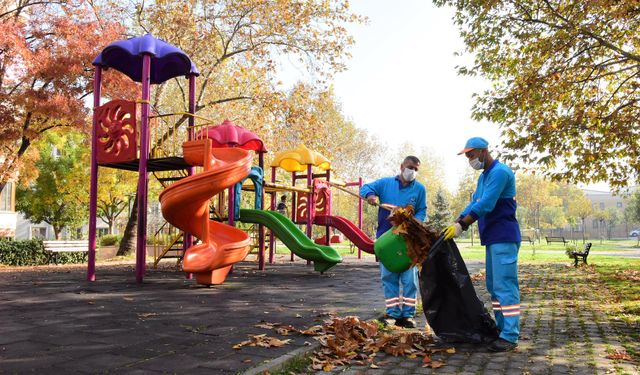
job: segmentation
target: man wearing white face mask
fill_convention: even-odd
[[[396,176],[383,178],[362,186],[360,193],[370,204],[375,204],[378,200],[382,204],[397,206],[413,205],[414,209],[414,214],[417,219],[424,221],[426,217],[426,188],[416,178],[421,161],[415,156],[407,156],[400,166],[400,174]],[[379,319],[386,324],[392,323],[407,328],[415,328],[415,310],[417,294],[417,272],[415,266],[401,273],[395,273],[388,270],[380,262],[381,276],[385,298],[386,314]],[[376,236],[379,237],[391,228],[392,224],[387,219],[390,213],[388,209],[380,207],[378,213],[378,226]],[[400,286],[402,286],[402,294],[400,294]]]
[[[500,333],[499,338],[488,346],[490,351],[500,352],[513,350],[517,345],[519,334],[520,297],[517,270],[517,258],[521,240],[520,229],[516,217],[516,190],[514,173],[509,167],[492,158],[488,151],[488,142],[482,138],[475,137],[468,140],[464,148],[458,155],[465,154],[471,167],[477,170],[484,170],[478,179],[476,190],[472,197],[472,201],[463,211],[456,222],[443,230],[445,241],[456,237],[477,219],[482,246],[486,245],[486,286],[491,296],[494,313]]]

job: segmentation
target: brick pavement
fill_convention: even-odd
[[[433,374],[503,374],[507,375],[526,374],[640,374],[640,366],[627,361],[616,361],[606,357],[616,351],[624,350],[622,343],[633,344],[631,328],[619,322],[610,320],[601,308],[613,299],[603,290],[593,290],[594,278],[589,285],[579,283],[596,276],[587,269],[578,269],[564,265],[537,266],[533,265],[520,265],[520,280],[522,295],[521,340],[517,351],[509,353],[490,353],[482,346],[468,345],[453,345],[456,349],[455,354],[434,354],[433,359],[445,362],[445,366],[437,369],[423,368],[421,358],[414,359],[398,358],[379,352],[375,361],[386,363],[378,369],[362,366],[335,369],[332,373],[368,375]],[[482,279],[473,283],[482,301],[490,300]],[[491,308],[488,302],[485,307]]]

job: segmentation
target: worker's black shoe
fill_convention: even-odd
[[[408,328],[416,328],[417,324],[414,318],[410,317],[403,317],[396,320],[396,325],[401,327]]]
[[[385,327],[391,325],[396,325],[398,320],[385,314],[376,319],[378,321],[384,325]]]
[[[490,344],[489,344],[487,348],[489,351],[496,352],[505,352],[514,350],[517,346],[517,344],[503,339],[502,338],[498,338]]]

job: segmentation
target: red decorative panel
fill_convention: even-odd
[[[97,118],[97,127],[96,131],[97,143],[97,159],[98,163],[111,163],[131,161],[137,159],[136,102],[121,100],[113,100],[95,109]]]
[[[325,180],[315,180],[314,181],[314,190],[315,212],[316,215],[331,215],[331,197],[330,186]]]
[[[307,217],[306,218],[307,212],[307,197],[306,193],[299,193],[297,194],[296,217],[296,223],[306,223]]]

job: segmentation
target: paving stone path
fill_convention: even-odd
[[[612,305],[614,298],[603,288],[594,289],[592,285],[598,285],[597,276],[587,268],[579,269],[563,265],[520,265],[520,281],[522,296],[521,340],[517,351],[509,353],[490,353],[483,346],[468,345],[454,345],[457,353],[433,355],[433,359],[445,362],[445,366],[437,369],[423,368],[421,358],[414,359],[398,358],[382,353],[376,359],[386,364],[378,369],[362,366],[335,369],[332,373],[372,375],[379,374],[391,375],[408,374],[510,374],[640,374],[640,366],[626,361],[617,361],[606,357],[624,349],[623,344],[634,346],[637,351],[640,345],[633,337],[633,328],[607,317],[606,307]],[[474,282],[476,290],[483,301],[490,301],[483,278]]]

